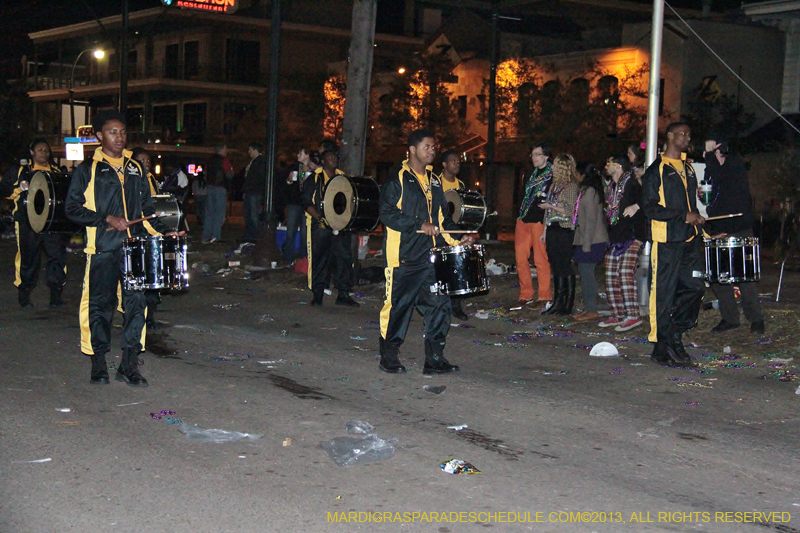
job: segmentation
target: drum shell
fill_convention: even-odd
[[[80,229],[78,225],[68,219],[65,213],[65,204],[71,179],[71,174],[52,173],[45,171],[35,171],[29,182],[29,187],[25,201],[28,221],[34,232],[41,233],[74,233]]]
[[[760,248],[759,239],[754,237],[729,237],[721,239],[705,239],[704,246],[706,269],[706,279],[713,283],[727,284],[759,281],[761,276],[760,259]]]
[[[124,285],[126,289],[135,291],[152,289],[175,290],[179,291],[188,288],[187,250],[188,246],[186,236],[151,236],[126,239],[123,244],[124,266]]]
[[[179,231],[180,222],[182,215],[180,205],[176,197],[171,194],[162,194],[160,195],[154,195],[151,197],[155,209],[155,213],[166,226],[172,231]]]
[[[463,229],[476,230],[482,226],[486,218],[487,210],[485,200],[482,195],[474,191],[463,191],[455,189],[451,189],[445,192],[445,199],[450,210],[453,221]]]
[[[437,280],[436,289],[438,294],[445,294],[450,296],[472,294],[489,290],[489,283],[484,262],[484,250],[482,245],[473,245],[463,246],[452,246],[435,248],[431,250],[430,260],[434,265]]]
[[[327,184],[322,203],[323,213],[331,228],[338,231],[347,230],[361,232],[369,232],[375,229],[379,223],[380,213],[380,189],[376,181],[369,177],[351,177],[340,175],[330,180]]]

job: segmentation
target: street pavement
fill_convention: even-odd
[[[697,368],[665,368],[650,362],[645,327],[622,334],[539,315],[534,308],[510,315],[501,308],[516,300],[516,275],[495,276],[489,294],[466,300],[471,320],[450,330],[445,356],[463,369],[456,375],[423,377],[422,317],[415,315],[400,354],[410,373],[391,376],[378,371],[377,351],[382,288],[376,284],[356,287],[357,310],[334,306],[335,294],[313,309],[304,276],[285,269],[256,272],[226,267],[232,259],[246,266],[251,258],[232,254],[237,227],[227,228],[227,244],[191,244],[191,288],[183,294],[164,295],[157,318],[168,327],[149,333],[142,372],[151,385],[140,390],[115,381],[103,386],[89,385],[89,359],[80,354],[78,312],[84,255],[70,254],[66,310],[48,310],[44,272],[34,296],[35,310],[19,309],[13,284],[14,240],[0,241],[1,350],[0,397],[0,533],[100,532],[424,531],[647,532],[800,532],[797,389],[794,361],[797,344],[797,272],[788,273],[780,304],[766,296],[767,336],[755,338],[743,327],[720,338],[704,333],[719,320],[715,310],[703,312],[698,330],[691,335]],[[346,435],[347,421],[368,421],[381,439],[397,438],[396,455],[383,461],[338,468],[320,444]],[[264,435],[227,443],[191,442],[179,429],[180,425]],[[482,474],[447,475],[439,464],[454,457],[472,463]],[[622,357],[591,358],[587,349],[601,340],[615,343]],[[511,243],[487,245],[488,254],[507,264],[514,257]],[[776,267],[767,263],[762,291],[775,293]],[[115,347],[107,359],[115,366],[121,352]],[[116,326],[111,336],[118,347],[121,330]],[[438,395],[423,387],[445,386]]]

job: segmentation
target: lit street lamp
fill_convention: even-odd
[[[73,95],[74,91],[75,70],[79,60],[87,52],[93,52],[94,57],[101,60],[104,56],[104,51],[100,49],[91,48],[81,51],[77,56],[72,68],[69,90],[70,111],[71,119],[71,128],[70,135],[75,135],[75,126],[74,103]]]

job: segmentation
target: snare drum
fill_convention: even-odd
[[[453,221],[464,229],[473,230],[479,229],[483,224],[485,220],[487,211],[485,200],[479,193],[472,191],[463,191],[455,189],[451,189],[445,192],[445,199],[448,205]]]
[[[370,232],[377,227],[379,220],[380,189],[376,181],[370,177],[351,177],[340,175],[331,179],[328,183],[324,193],[322,205],[325,218],[332,229],[340,231],[349,230],[360,232]]]
[[[160,195],[153,195],[152,199],[155,210],[155,213],[166,226],[172,231],[178,231],[182,214],[179,203],[174,195],[170,194],[164,194]]]
[[[433,248],[431,251],[430,260],[434,265],[437,282],[435,287],[438,294],[449,295],[461,295],[477,293],[489,290],[489,283],[484,264],[484,250],[482,245],[470,245],[466,246],[459,245],[453,246]]]
[[[79,229],[78,225],[70,221],[65,215],[65,203],[72,175],[40,171],[36,171],[30,179],[27,193],[26,204],[27,215],[31,228],[38,233],[74,233]]]
[[[730,237],[721,239],[705,239],[706,279],[711,282],[726,284],[759,281],[761,276],[760,261],[760,247],[758,238],[750,237]]]
[[[188,280],[187,257],[187,237],[172,235],[170,236],[151,236],[126,239],[123,244],[125,278],[124,279],[124,289],[136,291],[151,289],[183,290],[189,286]]]

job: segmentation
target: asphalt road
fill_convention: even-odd
[[[230,245],[192,245],[191,263],[209,263],[211,273],[192,272],[191,289],[181,296],[165,296],[158,317],[170,326],[149,335],[142,371],[151,386],[139,390],[114,381],[108,386],[89,385],[89,360],[80,354],[77,310],[83,267],[82,254],[70,254],[66,311],[48,311],[44,286],[34,291],[35,311],[20,310],[12,283],[14,241],[0,241],[0,347],[0,533],[84,531],[161,532],[360,531],[465,531],[608,532],[690,531],[717,532],[800,532],[800,505],[798,455],[798,382],[775,380],[778,369],[790,380],[794,365],[773,360],[792,357],[797,345],[797,273],[788,274],[781,304],[768,303],[768,337],[755,339],[742,328],[721,339],[693,336],[700,348],[689,350],[704,367],[697,369],[663,368],[649,361],[644,329],[612,336],[593,326],[573,326],[566,320],[542,319],[533,309],[511,316],[497,308],[486,321],[471,317],[471,328],[453,327],[445,355],[463,369],[459,375],[423,377],[422,318],[415,316],[400,355],[410,371],[400,377],[379,372],[376,359],[381,288],[375,284],[358,287],[359,310],[336,307],[329,296],[321,308],[310,308],[302,277],[284,270],[250,275],[239,269],[214,275],[229,259]],[[319,443],[347,435],[344,425],[352,419],[371,423],[380,437],[398,439],[394,457],[372,464],[337,467]],[[264,435],[258,439],[219,444],[186,440],[176,421],[186,425]],[[468,313],[513,301],[515,276],[493,277],[490,294],[469,300]],[[448,475],[438,465],[451,457],[466,460],[482,471],[482,475]],[[624,357],[589,358],[587,348],[602,339],[615,343]],[[489,248],[499,258],[513,256],[507,243]],[[717,322],[713,310],[700,318],[703,329]],[[724,360],[723,343],[741,358]],[[424,385],[447,387],[438,395],[423,389]],[[766,265],[771,284],[775,281],[775,266]],[[174,411],[157,420],[150,414]],[[120,360],[115,348],[108,361]],[[120,329],[112,333],[118,346]]]

